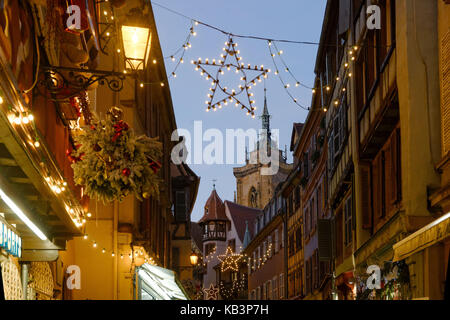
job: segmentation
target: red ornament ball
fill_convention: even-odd
[[[122,170],[122,174],[127,177],[131,174],[131,170],[129,168],[125,168]]]

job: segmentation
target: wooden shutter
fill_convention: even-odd
[[[360,186],[361,194],[361,199],[362,221],[362,225],[363,229],[370,229],[372,226],[372,216],[371,195],[372,191],[371,187],[370,178],[370,167],[366,166],[360,166],[360,178],[361,188]]]
[[[392,156],[392,140],[394,140],[394,136],[391,136],[391,140],[390,140],[384,152],[385,165],[384,178],[385,191],[386,199],[385,203],[386,207],[386,212],[389,214],[393,208],[392,203],[392,196],[395,192],[395,188],[394,184],[395,176],[393,173]]]
[[[331,235],[332,237],[331,226],[331,221],[327,219],[319,219],[318,222],[318,245],[319,259],[322,261],[327,261],[331,259],[332,249],[331,251],[332,246],[332,242]]]
[[[441,93],[441,110],[442,116],[441,120],[442,126],[443,151],[444,155],[450,151],[450,31],[447,31],[446,35],[442,38],[441,55],[441,69],[442,79],[441,86],[442,84]]]
[[[381,154],[379,154],[375,159],[372,164],[372,184],[373,206],[373,210],[374,220],[382,215],[382,204],[381,179],[382,181],[381,175],[382,171],[381,170]]]
[[[402,195],[401,164],[401,143],[400,128],[396,128],[392,141],[392,147],[391,151],[393,171],[392,179],[395,186],[395,190],[393,190],[393,202],[397,202],[401,201]]]

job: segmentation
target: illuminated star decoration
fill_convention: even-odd
[[[221,272],[224,272],[230,269],[233,271],[238,271],[239,269],[238,262],[242,257],[242,255],[233,252],[233,250],[229,247],[228,247],[225,254],[223,255],[219,255],[218,258],[222,263],[221,266]]]
[[[206,300],[216,300],[218,299],[219,289],[216,287],[211,283],[209,289],[205,288],[203,288],[203,290],[206,296]]]
[[[259,67],[249,65],[245,66],[241,61],[242,59],[239,55],[240,51],[236,49],[238,43],[234,43],[232,38],[230,36],[223,49],[226,53],[221,55],[221,59],[217,61],[214,58],[211,62],[207,59],[203,62],[200,57],[197,61],[191,61],[196,67],[195,69],[205,76],[207,80],[212,79],[211,87],[209,90],[212,92],[208,94],[209,100],[205,102],[208,105],[206,111],[221,109],[221,108],[229,103],[235,102],[235,106],[240,108],[245,111],[254,118],[255,116],[254,112],[257,108],[253,105],[256,101],[252,100],[253,93],[248,92],[254,85],[255,87],[257,81],[261,82],[263,78],[267,78],[267,74],[271,71],[269,69],[265,69],[263,65]],[[220,82],[220,75],[224,75],[224,70],[229,70],[234,69],[236,73],[241,73],[241,80],[244,85],[240,84],[238,90],[233,89],[230,91],[228,87],[223,87]],[[218,71],[216,77],[212,76],[203,66],[214,66],[218,68]],[[218,90],[223,92],[227,97],[223,99],[214,101],[214,98]],[[250,71],[256,71],[259,73],[254,77],[250,81],[246,74]],[[235,62],[226,62],[228,56],[234,57]],[[237,97],[241,94],[245,94],[245,97],[241,98]],[[241,102],[248,99],[248,103]]]

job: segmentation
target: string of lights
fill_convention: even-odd
[[[153,5],[159,7],[167,11],[186,19],[195,21],[195,23],[217,31],[226,35],[230,37],[239,38],[252,39],[254,40],[269,41],[281,43],[287,43],[305,45],[312,45],[317,46],[321,45],[325,47],[332,47],[351,48],[353,45],[345,44],[339,44],[335,43],[329,44],[311,41],[304,41],[285,39],[278,39],[270,37],[266,37],[250,35],[245,35],[233,33],[220,28],[189,16],[167,7],[156,2],[151,0],[148,1]],[[370,47],[382,47],[389,48],[393,45],[373,45],[365,44],[365,46]]]
[[[298,102],[298,99],[293,96],[289,90],[290,84],[285,82],[281,76],[279,70],[278,66],[275,60],[275,55],[272,50],[270,43],[271,42],[268,42],[268,46],[271,58],[275,68],[275,75],[277,75],[285,90],[288,95],[296,105],[305,110],[309,111],[311,109],[308,107],[306,107]],[[283,53],[283,51],[278,51],[278,55],[284,54]]]
[[[268,45],[271,46],[273,42],[273,46],[277,50],[275,51],[280,53],[278,56],[280,60],[285,68],[285,71],[289,73],[294,80],[295,82],[295,86],[297,87],[301,86],[308,89],[312,90],[313,88],[313,87],[305,85],[305,84],[297,80],[297,79],[290,69],[287,65],[282,55],[283,51],[278,49],[276,42],[272,41],[268,41]]]

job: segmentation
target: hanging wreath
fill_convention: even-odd
[[[157,174],[162,165],[158,160],[162,155],[162,146],[158,139],[145,136],[135,136],[134,132],[122,118],[122,110],[114,106],[108,113],[105,120],[98,120],[93,117],[91,124],[74,137],[76,150],[67,150],[68,159],[72,162],[75,183],[84,187],[87,195],[92,198],[100,199],[104,202],[121,201],[132,192],[140,200],[158,195],[160,179]]]

